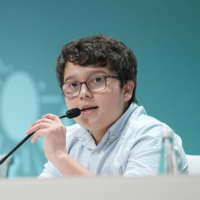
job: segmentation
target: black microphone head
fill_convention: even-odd
[[[81,113],[80,109],[78,108],[74,108],[70,110],[69,110],[66,112],[67,118],[71,119],[72,118],[78,117]]]

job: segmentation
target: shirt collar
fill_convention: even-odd
[[[91,133],[91,132],[86,129],[82,127],[79,128],[81,129],[79,129],[76,137],[81,141],[83,145],[92,150],[96,147],[95,141]]]
[[[109,134],[109,138],[114,141],[118,136],[119,138],[119,136],[124,129],[126,125],[126,124],[128,121],[131,114],[136,110],[137,106],[135,103],[132,103],[123,115],[109,128],[107,134]]]

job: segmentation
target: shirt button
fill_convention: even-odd
[[[100,151],[96,150],[93,152],[97,155],[100,153],[98,152]]]
[[[115,138],[114,134],[113,136],[112,134],[111,139],[114,140]]]

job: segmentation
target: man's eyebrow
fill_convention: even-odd
[[[94,70],[96,71],[92,71],[88,73],[88,77],[93,76],[91,75],[101,74],[99,73],[103,74],[107,74],[108,73],[103,70]],[[73,80],[77,79],[77,76],[75,75],[70,75],[72,76],[68,76],[64,81],[64,82],[68,82],[70,80],[75,79]]]

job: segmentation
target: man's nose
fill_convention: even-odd
[[[81,87],[80,93],[79,96],[83,98],[87,97],[91,97],[92,93],[87,86],[86,83],[83,83]]]

